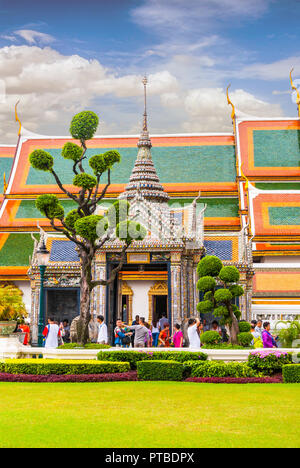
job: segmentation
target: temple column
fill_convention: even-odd
[[[171,312],[172,324],[179,322],[180,324],[182,315],[181,306],[181,252],[172,252],[171,255]]]
[[[201,255],[199,254],[195,254],[193,257],[193,305],[192,303],[193,310],[195,315],[198,314],[197,310],[197,306],[199,302],[199,292],[197,289],[197,282],[199,278],[198,279],[197,269],[198,263],[199,263],[201,259]]]
[[[106,306],[106,286],[97,286],[93,292],[92,305],[91,310],[94,315],[103,315],[105,318]],[[106,252],[101,252],[96,254],[94,272],[95,280],[99,281],[100,280],[106,280],[107,274]]]
[[[38,341],[38,332],[39,310],[39,303],[40,285],[40,281],[36,279],[31,281],[31,303],[30,320],[31,336],[32,344],[37,345]]]

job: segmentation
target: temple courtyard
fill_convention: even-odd
[[[122,447],[151,448],[254,447],[282,447],[299,448],[300,432],[299,426],[300,414],[300,386],[296,384],[279,385],[275,384],[204,384],[177,382],[111,382],[109,383],[60,384],[28,383],[0,383],[0,447],[106,447],[117,448]]]

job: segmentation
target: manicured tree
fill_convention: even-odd
[[[84,345],[88,339],[88,325],[91,317],[90,312],[90,299],[92,290],[97,286],[112,284],[125,262],[126,256],[126,251],[133,240],[142,240],[146,235],[146,229],[138,223],[128,220],[129,205],[128,201],[116,201],[109,210],[105,217],[95,214],[98,204],[104,197],[111,182],[111,170],[114,165],[120,162],[121,157],[118,151],[112,150],[89,158],[88,163],[94,175],[88,174],[82,164],[87,158],[87,149],[86,142],[94,137],[99,122],[98,117],[95,113],[88,111],[77,114],[71,122],[70,131],[72,137],[80,142],[80,146],[72,142],[66,143],[62,149],[61,155],[66,161],[66,165],[71,163],[70,170],[74,173],[73,185],[79,189],[73,194],[62,184],[60,176],[54,170],[54,161],[52,155],[43,150],[34,150],[29,157],[31,165],[35,169],[51,173],[62,193],[75,204],[76,208],[65,214],[64,209],[56,195],[42,195],[37,198],[36,205],[40,212],[48,218],[53,229],[63,234],[70,240],[75,243],[81,264],[80,301],[80,317],[77,328],[79,342]],[[119,263],[111,273],[110,277],[106,280],[94,281],[92,275],[92,266],[96,251],[102,247],[108,240],[117,237],[124,242]],[[107,174],[107,180],[102,190],[100,186],[101,178]]]
[[[197,309],[200,313],[212,313],[217,317],[221,317],[221,324],[227,326],[230,334],[230,342],[233,344],[238,344],[239,325],[238,320],[241,314],[237,306],[233,304],[233,299],[244,294],[243,288],[238,284],[240,277],[238,269],[233,266],[224,266],[219,258],[214,256],[206,256],[198,263],[197,271],[199,278],[196,288],[204,294],[203,300],[198,304]],[[222,286],[218,290],[217,287]]]

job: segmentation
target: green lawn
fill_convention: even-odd
[[[300,447],[300,384],[251,384],[247,385],[213,384],[201,384],[174,382],[118,382],[113,383],[56,384],[0,383],[0,447],[103,447],[107,448],[128,447],[184,448],[203,447]]]

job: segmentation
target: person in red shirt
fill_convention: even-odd
[[[28,324],[24,323],[25,324],[22,324],[18,327],[23,331],[21,332],[25,333],[23,345],[27,346],[29,344],[30,338],[30,328]]]

